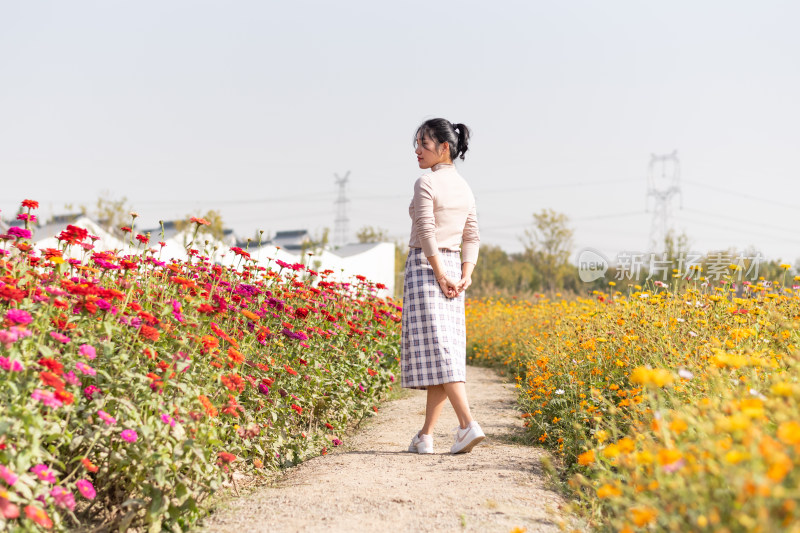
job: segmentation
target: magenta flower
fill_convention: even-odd
[[[126,429],[121,432],[121,438],[126,441],[132,443],[138,441],[138,435],[136,431],[131,429]]]
[[[70,342],[70,338],[67,336],[57,332],[50,332],[50,336],[54,339],[64,344],[65,344]]]
[[[26,325],[32,322],[33,320],[32,316],[26,311],[18,309],[9,309],[6,314],[6,319],[17,324],[22,325]]]
[[[76,369],[84,374],[94,376],[96,375],[96,370],[81,361],[77,361],[75,365]]]
[[[14,485],[18,478],[18,476],[12,472],[9,468],[4,465],[0,464],[0,477],[5,481],[7,485],[12,486]]]
[[[170,427],[174,427],[176,423],[174,419],[170,416],[166,414],[162,414],[161,417],[162,422],[166,424],[170,425]]]
[[[73,371],[69,371],[68,373],[64,375],[64,380],[71,385],[76,386],[80,386],[81,384],[80,380],[79,379],[75,374]]]
[[[30,239],[32,235],[32,231],[19,227],[12,227],[8,229],[8,234],[18,238]]]
[[[66,508],[70,510],[70,511],[74,510],[76,503],[73,494],[69,491],[61,487],[53,487],[50,492],[50,494],[54,499],[54,501],[57,506]]]
[[[97,393],[101,392],[99,388],[97,386],[93,385],[89,385],[84,389],[83,393],[85,398],[90,401],[93,400],[94,395]]]
[[[336,438],[332,439],[333,446],[340,446],[342,443],[342,441]]]
[[[76,487],[81,494],[83,496],[87,499],[91,500],[96,497],[96,492],[94,487],[91,482],[87,480],[81,479],[76,482]]]
[[[40,480],[49,483],[54,483],[56,480],[54,473],[45,464],[40,464],[35,466],[30,469]]]
[[[102,410],[98,410],[98,415],[107,425],[111,425],[116,423],[116,419],[106,412]]]
[[[0,367],[7,371],[19,372],[24,371],[24,368],[20,361],[14,360],[12,361],[5,357],[0,356]]]
[[[35,389],[31,394],[31,398],[35,400],[39,401],[47,407],[56,408],[60,407],[64,404],[57,398],[53,392],[39,389]]]
[[[91,360],[96,357],[96,349],[92,346],[88,344],[84,344],[79,347],[78,353],[84,356]]]

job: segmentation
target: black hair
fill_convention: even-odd
[[[448,142],[450,150],[450,158],[454,161],[458,157],[462,160],[466,159],[464,154],[468,151],[468,144],[470,136],[470,131],[465,124],[458,123],[454,124],[442,118],[433,118],[425,121],[417,130],[415,137],[415,142],[417,137],[423,138],[426,136],[435,142],[437,146],[444,142]]]

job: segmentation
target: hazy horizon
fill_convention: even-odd
[[[649,155],[677,151],[681,164],[683,210],[674,205],[673,229],[689,234],[691,248],[701,252],[754,246],[769,258],[799,264],[800,240],[795,229],[800,194],[797,125],[800,121],[800,37],[794,27],[800,6],[791,2],[676,2],[658,6],[631,1],[551,3],[510,2],[489,6],[475,2],[438,4],[415,2],[397,6],[366,2],[269,4],[249,1],[232,4],[181,1],[124,3],[82,2],[0,3],[0,173],[3,177],[0,216],[10,218],[23,198],[39,200],[44,215],[67,212],[66,204],[91,206],[104,189],[129,199],[143,227],[216,208],[239,237],[284,230],[334,228],[336,190],[333,176],[350,171],[348,215],[351,240],[362,225],[385,228],[394,239],[407,241],[410,224],[407,211],[414,181],[419,175],[411,138],[420,121],[437,115],[469,125],[474,133],[466,161],[457,165],[476,193],[482,241],[515,252],[534,212],[549,208],[568,215],[575,230],[575,251],[592,246],[612,258],[620,251],[646,251],[652,214],[645,212]]]

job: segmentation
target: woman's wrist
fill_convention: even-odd
[[[446,277],[446,273],[443,273],[442,275],[436,278],[437,283],[438,282],[440,282]]]

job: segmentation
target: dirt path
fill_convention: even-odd
[[[469,454],[449,455],[457,420],[448,402],[434,434],[434,454],[425,456],[406,452],[409,441],[424,419],[425,391],[411,391],[403,398],[390,402],[343,446],[334,453],[312,459],[284,473],[273,487],[264,487],[227,504],[205,522],[206,531],[243,533],[253,531],[311,531],[342,532],[365,531],[508,532],[514,528],[526,529],[528,533],[558,531],[560,496],[546,488],[546,479],[539,462],[545,451],[513,443],[522,428],[518,412],[514,410],[515,388],[503,382],[494,371],[468,366],[467,387],[473,413],[488,437]]]

